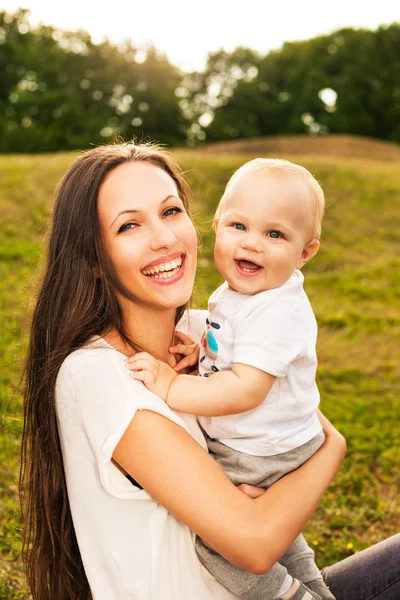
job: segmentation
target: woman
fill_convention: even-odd
[[[277,561],[305,525],[343,460],[345,443],[339,433],[321,416],[326,438],[323,447],[298,470],[286,476],[255,500],[234,487],[207,453],[204,440],[194,417],[171,411],[165,403],[130,378],[123,361],[136,350],[143,349],[174,365],[175,357],[169,351],[176,327],[191,295],[196,265],[196,234],[188,213],[188,194],[181,174],[166,154],[154,147],[125,144],[95,148],[78,158],[66,174],[58,191],[49,243],[48,260],[33,319],[27,365],[21,484],[26,513],[25,543],[27,576],[34,600],[66,600],[183,599],[226,599],[234,597],[208,574],[196,558],[193,531],[232,563],[256,573],[264,572]],[[348,598],[349,573],[341,583],[342,567],[333,567],[326,576],[338,600]],[[386,566],[383,590],[393,575],[388,569],[393,542],[380,551],[374,584]],[[351,576],[358,589],[365,578],[362,564]],[[360,600],[368,600],[368,588],[364,587]],[[386,595],[373,596],[389,600],[393,584]]]

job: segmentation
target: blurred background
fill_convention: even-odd
[[[0,5],[0,152],[48,152],[81,148],[113,140],[117,134],[125,139],[147,137],[174,146],[192,146],[216,141],[277,135],[310,134],[314,136],[344,133],[400,142],[400,4],[387,0],[363,5],[339,0],[329,6],[315,0],[284,3],[249,0],[240,8],[225,0],[217,1],[206,0],[193,6],[180,0],[151,3],[123,0],[114,0],[111,4],[74,0],[66,2],[4,0]]]

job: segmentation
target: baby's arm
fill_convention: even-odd
[[[175,410],[201,416],[218,416],[241,413],[254,408],[263,402],[275,380],[275,376],[249,365],[234,363],[231,371],[221,371],[214,373],[209,377],[193,377],[186,375],[178,375],[171,384],[166,401],[169,406]]]
[[[261,404],[269,392],[277,376],[284,376],[290,363],[302,354],[307,343],[302,316],[298,314],[290,303],[286,302],[279,305],[270,305],[267,310],[262,303],[250,315],[235,325],[235,349],[232,369],[228,371],[218,371],[207,377],[193,377],[189,375],[178,375],[167,365],[149,360],[150,355],[140,353],[129,359],[127,365],[134,373],[133,378],[142,380],[149,389],[165,400],[170,407],[176,410],[200,416],[218,416],[241,413],[252,409]],[[264,366],[273,371],[274,375],[263,370]],[[249,359],[253,365],[246,364]]]
[[[147,388],[165,400],[169,406],[175,410],[201,416],[217,416],[241,413],[256,407],[265,399],[275,380],[275,376],[254,367],[239,363],[234,363],[231,371],[220,371],[209,377],[194,377],[190,375],[177,375],[175,371],[165,363],[157,360],[147,353],[138,353],[127,360],[126,365],[132,372],[132,378],[143,381]]]

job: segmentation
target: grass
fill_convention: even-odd
[[[277,154],[308,155],[319,156],[317,155],[368,159],[386,161],[400,161],[400,145],[372,138],[342,134],[332,134],[327,136],[306,136],[302,135],[286,136],[271,136],[264,138],[239,139],[225,142],[217,142],[208,144],[203,147],[203,152],[224,154],[257,153],[261,156],[272,156]]]
[[[317,155],[291,155],[289,143],[279,154],[309,168],[324,187],[328,206],[324,222],[322,245],[319,254],[305,267],[306,287],[319,323],[319,382],[322,409],[347,438],[348,450],[345,463],[307,528],[306,537],[316,550],[316,557],[321,568],[399,531],[400,509],[397,492],[400,484],[399,434],[400,414],[398,387],[400,371],[400,284],[400,162],[325,155],[321,146]],[[46,227],[57,182],[76,155],[55,154],[36,156],[1,156],[0,164],[0,322],[2,333],[0,344],[0,413],[2,417],[0,429],[0,599],[16,600],[30,597],[25,590],[18,554],[20,547],[20,523],[16,491],[19,463],[19,446],[22,426],[20,393],[16,390],[24,345],[24,319],[32,300]],[[221,280],[213,265],[212,215],[227,180],[235,168],[256,154],[250,153],[214,153],[180,150],[178,154],[194,193],[193,214],[203,237],[194,302],[196,306],[205,307],[210,293]]]

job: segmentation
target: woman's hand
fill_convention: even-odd
[[[321,498],[335,476],[344,457],[345,443],[343,437],[322,417],[326,438],[320,449],[300,467],[280,479],[257,498],[252,499],[242,492],[251,490],[243,485],[238,490],[229,480],[219,466],[199,443],[190,436],[181,426],[150,410],[138,410],[114,451],[113,458],[128,473],[158,502],[180,521],[184,523],[231,563],[256,574],[264,573],[275,564],[297,537],[314,512]]]
[[[338,465],[338,469],[345,456],[346,444],[345,439],[322,413],[318,409],[318,416],[322,426],[325,436],[325,440],[324,444],[329,444],[332,448],[332,452],[337,452]],[[256,499],[262,496],[267,490],[248,484],[242,483],[237,486],[237,488],[250,498]],[[202,544],[215,552],[215,549],[203,539],[201,538]]]
[[[338,454],[338,458],[342,463],[345,457],[346,449],[346,441],[344,437],[332,424],[322,413],[318,408],[318,417],[325,435],[325,444],[328,442],[334,446]]]
[[[253,499],[255,499],[261,496],[265,493],[266,490],[262,488],[248,484],[242,483],[237,486],[237,488],[249,497]]]
[[[253,499],[257,498],[264,494],[266,490],[249,484],[242,483],[237,486],[236,487],[246,495]],[[216,552],[214,548],[204,540],[205,539],[200,538],[204,546],[212,550],[212,551]]]
[[[178,360],[177,364],[173,367],[176,373],[183,372],[187,374],[198,375],[199,344],[188,335],[178,331],[175,331],[175,341],[181,342],[175,344],[169,348],[169,352],[177,355],[184,356],[184,358]]]

